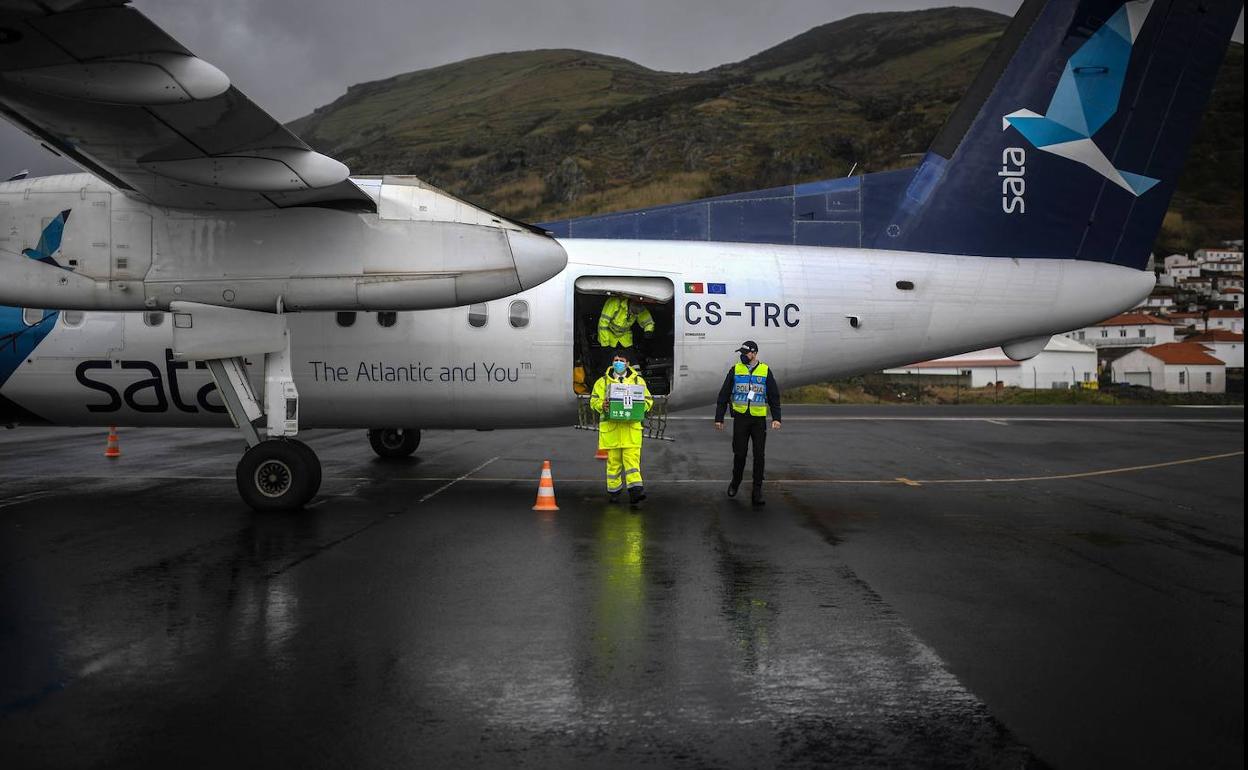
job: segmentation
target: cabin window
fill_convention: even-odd
[[[162,325],[164,320],[164,313],[161,311],[148,311],[143,314],[143,320],[144,324],[150,327],[158,327]]]
[[[377,322],[380,327],[393,327],[397,321],[397,312],[392,311],[377,312]]]
[[[509,307],[509,323],[514,328],[525,328],[529,323],[529,304],[525,301],[519,300],[511,303]]]
[[[487,324],[488,318],[488,306],[484,303],[469,305],[468,312],[468,323],[470,327],[477,328],[482,328]]]
[[[24,308],[22,311],[22,321],[28,326],[34,326],[42,322],[44,315],[44,310],[35,308]]]
[[[351,311],[336,312],[336,321],[339,326],[344,328],[353,326],[356,320],[356,312]]]
[[[61,318],[62,322],[65,327],[78,327],[82,325],[84,317],[83,311],[63,311]]]
[[[909,291],[914,289],[914,283],[910,281],[904,280],[900,280],[895,283],[898,290]]]

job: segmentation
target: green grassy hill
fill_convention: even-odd
[[[495,54],[351,87],[343,97],[290,125],[313,146],[344,161],[356,174],[413,173],[458,195],[511,216],[534,220],[603,212],[845,175],[855,163],[866,172],[913,165],[928,145],[1005,28],[1007,17],[978,9],[946,8],[911,12],[866,14],[820,26],[739,62],[692,74],[653,71],[623,59],[574,50],[548,50]],[[1166,248],[1193,248],[1211,239],[1242,237],[1243,187],[1242,46],[1233,45],[1163,235]]]

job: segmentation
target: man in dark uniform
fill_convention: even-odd
[[[754,341],[746,340],[738,350],[740,362],[728,371],[717,400],[715,418],[716,430],[723,430],[723,417],[730,403],[732,408],[734,461],[732,479],[727,490],[728,497],[734,497],[742,481],[749,443],[753,443],[752,495],[751,500],[754,505],[763,505],[762,488],[764,477],[766,433],[769,409],[772,429],[781,428],[780,389],[767,364],[758,361],[758,346]]]

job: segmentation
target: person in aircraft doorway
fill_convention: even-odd
[[[607,371],[595,382],[590,401],[591,408],[600,414],[598,447],[607,451],[606,472],[606,487],[611,502],[618,502],[622,490],[627,486],[630,504],[636,507],[646,498],[641,471],[642,422],[653,406],[653,400],[644,380],[636,369],[629,365],[631,351],[617,350]],[[642,404],[635,404],[634,395],[642,395]]]
[[[749,444],[753,444],[752,494],[751,500],[754,505],[764,505],[762,486],[764,478],[766,433],[769,408],[772,429],[781,428],[780,389],[767,364],[758,360],[758,346],[754,341],[746,340],[738,350],[739,362],[728,371],[717,400],[714,422],[716,430],[723,430],[723,419],[730,402],[734,426],[732,443],[734,459],[732,478],[727,490],[728,497],[734,497],[742,481]]]
[[[655,330],[655,322],[649,310],[638,300],[622,295],[613,294],[605,301],[599,318],[597,335],[599,344],[603,351],[603,363],[607,365],[616,348],[633,349],[633,325],[639,325],[646,339],[652,338]],[[633,354],[630,358],[634,364],[640,362]]]

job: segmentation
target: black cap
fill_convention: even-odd
[[[751,340],[747,340],[738,348],[737,352],[742,353],[752,352],[757,353],[758,351],[758,347],[757,343]]]

